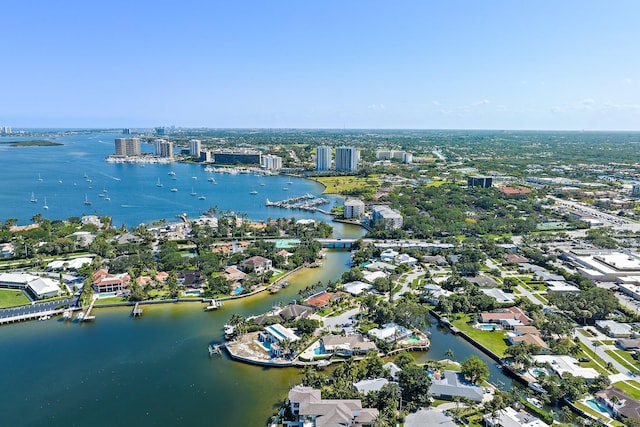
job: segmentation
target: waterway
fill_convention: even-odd
[[[265,368],[233,362],[226,357],[208,357],[207,345],[222,341],[222,327],[234,313],[248,316],[266,312],[276,304],[296,299],[299,290],[311,284],[337,280],[349,267],[349,252],[329,250],[321,268],[301,270],[289,279],[290,286],[273,295],[267,293],[227,302],[219,312],[204,312],[200,303],[186,303],[145,306],[143,317],[134,319],[130,315],[132,307],[95,309],[96,321],[87,325],[56,320],[8,325],[0,328],[0,379],[0,426],[109,426],[123,424],[136,426],[197,425],[204,423],[219,425],[263,426],[290,388],[299,381],[301,371],[291,368]],[[113,138],[121,136],[100,134],[64,137],[59,139],[65,146],[12,148],[0,145],[0,179],[12,183],[0,192],[0,218],[17,218],[24,224],[37,212],[51,219],[62,219],[85,212],[113,216],[114,224],[138,225],[162,218],[170,219],[183,212],[192,217],[212,206],[246,214],[252,219],[291,217],[330,220],[326,215],[264,207],[265,198],[275,200],[305,193],[320,194],[323,188],[315,182],[296,178],[214,174],[217,185],[206,180],[209,176],[199,164],[125,165],[104,163],[103,159],[113,151]],[[419,362],[443,358],[450,348],[456,360],[462,361],[475,353],[489,364],[492,383],[509,388],[512,382],[496,367],[494,362],[465,341],[434,325],[430,327],[432,345],[428,353],[413,353]],[[334,237],[361,237],[365,230],[352,225],[334,223]],[[112,201],[96,197],[106,188]],[[189,193],[193,191],[206,196],[206,201],[200,201]],[[40,203],[45,196],[50,209],[43,212]],[[32,191],[39,200],[38,204],[29,202]],[[168,173],[175,170],[177,180],[172,183]],[[88,207],[82,203],[86,195],[93,203]],[[172,185],[180,185],[178,192],[169,192]],[[158,178],[165,182],[163,187],[155,187]],[[260,193],[256,197],[249,194],[254,188]]]

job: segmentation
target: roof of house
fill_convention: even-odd
[[[541,348],[545,349],[549,348],[545,341],[537,335],[527,333],[527,334],[515,336],[510,339],[515,343],[524,342],[528,344],[535,345]]]
[[[484,275],[477,275],[477,276],[470,278],[466,279],[470,282],[478,285],[479,286],[493,286],[491,287],[499,286],[498,282],[492,278],[488,276]]]
[[[626,349],[633,349],[640,348],[640,339],[628,339],[623,338],[616,340],[616,342]]]
[[[629,418],[640,418],[640,401],[634,399],[629,396],[622,390],[616,387],[611,386],[594,394],[597,397],[605,398],[609,401],[615,395],[618,401],[616,405],[616,409],[620,415]]]
[[[261,256],[256,255],[247,259],[242,262],[243,265],[248,265],[250,264],[255,266],[256,265],[261,265],[268,262],[272,261],[268,259]]]
[[[322,337],[322,342],[325,348],[333,349],[350,350],[348,351],[358,350],[365,351],[378,349],[376,345],[361,334],[356,333],[344,336],[330,334]]]
[[[599,320],[595,322],[597,326],[602,329],[608,328],[611,334],[615,336],[628,335],[632,334],[632,329],[631,325],[623,323],[619,323],[612,320]]]
[[[434,396],[457,396],[469,398],[477,402],[482,401],[483,395],[483,388],[465,380],[459,372],[446,370],[440,379],[433,379],[429,389],[429,393]]]
[[[480,291],[484,293],[484,294],[493,298],[499,303],[512,303],[516,300],[513,295],[514,294],[506,293],[500,289],[494,288],[481,288]]]
[[[344,284],[342,287],[345,291],[352,294],[353,295],[358,295],[365,291],[366,291],[372,288],[372,285],[359,281],[354,281]]]
[[[497,321],[504,320],[518,320],[524,325],[529,325],[534,321],[524,313],[524,311],[519,308],[514,306],[515,307],[511,307],[497,311],[480,313],[480,316],[483,322]]]
[[[332,293],[324,292],[320,294],[312,297],[307,300],[307,304],[312,305],[318,307],[322,307],[326,305],[332,298],[334,294]]]
[[[529,262],[528,261],[528,259],[522,256],[515,254],[503,254],[503,259],[508,262],[513,263],[519,263],[517,264]]]
[[[30,281],[27,285],[34,293],[40,296],[54,292],[59,293],[61,290],[57,283],[53,280],[48,278],[37,278],[36,280]]]
[[[522,326],[518,326],[514,327],[514,332],[515,332],[519,335],[531,334],[534,335],[540,335],[540,331],[534,326],[528,326],[520,325]]]
[[[533,355],[532,357],[535,362],[544,363],[548,363],[551,367],[558,375],[563,376],[564,373],[569,373],[575,376],[579,376],[588,379],[596,378],[599,374],[594,368],[585,368],[580,365],[576,359],[570,356],[562,355]]]
[[[385,378],[377,378],[375,379],[367,379],[363,380],[353,383],[354,387],[360,392],[365,394],[373,391],[377,391],[381,389],[385,385],[390,382]]]
[[[297,304],[289,304],[280,311],[279,315],[285,319],[297,319],[301,317],[305,317],[312,313],[313,309],[309,307],[303,305]]]

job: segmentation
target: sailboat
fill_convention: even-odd
[[[160,178],[159,177],[156,185],[157,187],[161,187],[164,185],[160,182]]]
[[[44,210],[48,210],[49,208],[47,204],[46,197],[44,199],[44,203],[43,208]]]
[[[40,172],[38,175],[38,181],[43,181],[43,179],[41,177]]]
[[[192,186],[192,192],[190,193],[192,196],[196,196],[197,194],[194,190]]]
[[[32,192],[31,198],[30,200],[32,203],[36,203],[37,202],[37,198],[36,198],[34,193]]]
[[[91,203],[88,199],[87,195],[85,193],[85,199],[84,204],[87,205],[91,205]]]

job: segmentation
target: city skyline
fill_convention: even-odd
[[[501,1],[404,2],[400,5],[376,1],[298,3],[286,1],[270,4],[255,2],[226,3],[197,1],[178,6],[141,1],[131,4],[117,1],[96,5],[74,1],[14,3],[5,4],[0,36],[5,41],[3,52],[6,65],[0,72],[4,85],[0,108],[0,124],[14,128],[113,127],[148,128],[158,126],[229,128],[616,130],[640,130],[640,61],[634,53],[640,30],[635,22],[640,6],[637,2],[578,1],[521,3]]]

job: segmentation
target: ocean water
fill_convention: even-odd
[[[65,145],[46,147],[12,147],[0,143],[0,181],[2,185],[0,192],[0,219],[17,218],[20,224],[26,224],[38,212],[48,219],[62,219],[83,214],[111,215],[115,225],[135,226],[161,219],[175,221],[177,215],[185,213],[190,217],[196,217],[211,208],[245,214],[252,220],[263,220],[282,217],[307,218],[330,221],[330,216],[324,214],[265,206],[265,200],[275,201],[308,193],[321,195],[323,186],[311,180],[285,176],[259,176],[252,174],[239,174],[235,175],[205,172],[204,165],[191,163],[155,164],[122,164],[108,163],[104,159],[114,152],[114,139],[125,135],[94,133],[58,137],[52,140]],[[357,227],[336,225],[336,237],[351,237]],[[337,204],[341,204],[343,199],[337,196],[325,196],[331,203],[320,207],[326,210]],[[0,142],[35,139],[9,136],[0,138]],[[153,145],[142,144],[142,152],[153,152]],[[212,176],[217,184],[207,181]],[[175,171],[175,180],[168,174]],[[43,209],[45,199],[49,210]],[[31,202],[32,194],[38,202]],[[163,187],[156,186],[159,180]]]

